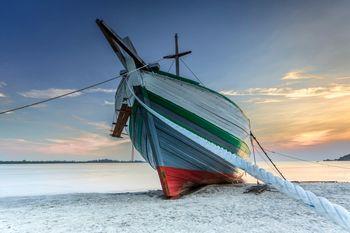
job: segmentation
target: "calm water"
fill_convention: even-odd
[[[0,165],[0,197],[11,196],[16,196],[39,195],[85,192],[131,192],[155,189],[160,189],[160,185],[157,174],[148,164],[39,164],[25,164],[20,165]],[[350,182],[350,162],[323,162],[323,164],[334,166],[340,166],[345,168],[325,166],[321,166],[317,164],[313,164],[286,162],[279,162],[278,166],[289,180],[310,181],[335,181]],[[245,176],[245,179],[249,182],[254,182],[253,178]],[[272,169],[261,164],[260,165],[268,170]]]

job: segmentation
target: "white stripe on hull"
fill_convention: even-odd
[[[168,100],[181,107],[190,111],[222,129],[246,142],[248,146],[250,145],[249,140],[249,134],[246,133],[250,131],[249,121],[238,107],[217,93],[214,93],[200,86],[188,83],[172,78],[154,73],[150,74],[142,72],[143,83],[146,89]],[[243,128],[245,130],[240,129],[237,125]]]

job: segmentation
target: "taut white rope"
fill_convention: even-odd
[[[128,88],[137,101],[149,112],[169,126],[193,141],[199,144],[208,150],[212,152],[258,179],[273,186],[278,190],[295,199],[300,200],[320,214],[330,219],[350,232],[350,214],[346,209],[339,205],[332,203],[325,198],[316,196],[314,193],[304,190],[301,186],[292,183],[287,180],[284,180],[261,168],[224,149],[201,137],[174,123],[158,113],[141,101],[135,94],[126,81]]]

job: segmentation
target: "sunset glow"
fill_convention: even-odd
[[[315,160],[338,157],[350,152],[350,70],[348,62],[350,58],[350,45],[349,2],[333,2],[321,1],[317,4],[307,2],[271,3],[256,2],[253,7],[249,3],[227,1],[220,4],[205,2],[200,9],[193,3],[186,3],[186,8],[181,8],[182,16],[177,15],[179,4],[170,5],[156,4],[150,11],[145,11],[146,2],[133,7],[126,3],[112,3],[106,4],[88,3],[76,6],[82,11],[78,14],[63,4],[42,4],[40,9],[29,3],[21,4],[9,3],[0,10],[2,34],[7,36],[1,37],[0,92],[0,109],[3,110],[73,91],[83,86],[116,76],[122,67],[94,23],[96,17],[103,17],[122,35],[131,37],[142,58],[149,62],[157,60],[173,50],[172,38],[174,33],[178,32],[182,50],[192,50],[192,54],[185,58],[186,62],[207,87],[220,92],[237,103],[251,120],[252,129],[264,145],[269,148],[297,154],[303,158]],[[109,136],[113,121],[114,107],[114,93],[119,81],[111,83],[72,95],[66,98],[27,109],[2,115],[0,121],[0,160],[33,159],[107,158],[129,159],[131,146],[127,138],[115,139]],[[161,68],[166,71],[175,72],[168,61],[160,61]],[[181,75],[195,79],[191,72],[181,65]],[[142,15],[143,21],[136,20],[126,13],[132,10],[136,14]],[[49,15],[50,20],[42,20],[42,14]],[[112,9],[125,9],[117,14]],[[173,14],[176,19],[168,18],[169,14]],[[170,11],[162,11],[165,6]],[[12,19],[11,25],[5,23]]]

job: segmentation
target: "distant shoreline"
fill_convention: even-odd
[[[322,161],[350,161],[350,154],[346,155],[345,155],[341,157],[340,157],[337,159],[326,159]]]
[[[71,160],[61,160],[43,161],[32,161],[28,160],[14,161],[0,161],[0,164],[70,164],[79,163],[77,164],[86,163],[145,163],[144,161],[138,160],[133,161],[129,160],[116,160],[104,159],[100,159],[98,160],[79,161]]]

